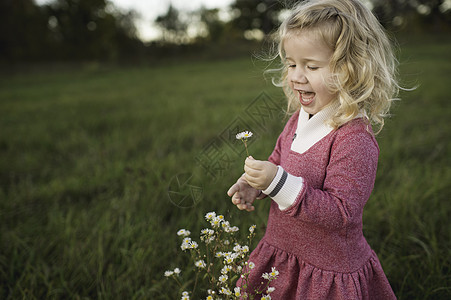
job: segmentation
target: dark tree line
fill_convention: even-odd
[[[27,60],[105,59],[109,60],[131,55],[142,48],[142,43],[136,36],[136,30],[133,22],[135,17],[133,12],[123,13],[118,11],[106,0],[56,0],[50,4],[42,6],[36,5],[33,0],[0,0],[0,59],[4,61]]]
[[[210,10],[203,9],[183,19],[175,8],[170,6],[166,14],[159,17],[156,21],[163,33],[162,40],[167,42],[178,43],[183,40],[188,25],[199,16],[203,23],[208,29],[207,40],[215,42],[225,38],[229,40],[237,37],[243,37],[244,33],[248,31],[257,30],[264,34],[274,31],[281,22],[280,18],[281,12],[291,7],[301,0],[237,0],[231,5],[232,17],[229,21],[221,21],[218,15],[218,11],[214,9]],[[398,31],[408,30],[413,31],[451,31],[451,6],[447,0],[371,0],[373,11],[386,28]]]
[[[53,60],[79,60],[84,59],[111,60],[165,53],[162,47],[169,47],[167,44],[182,45],[228,44],[251,37],[246,33],[258,31],[261,35],[270,33],[279,25],[281,12],[300,0],[236,0],[230,7],[230,17],[225,20],[220,18],[220,10],[202,8],[195,12],[181,12],[171,5],[166,13],[156,18],[155,23],[161,30],[161,41],[146,45],[138,39],[134,22],[137,16],[133,11],[123,12],[116,9],[109,0],[54,0],[50,4],[42,6],[35,4],[34,0],[0,0],[0,61]],[[373,10],[386,28],[400,30],[449,31],[451,27],[451,8],[448,0],[372,0]],[[200,29],[198,36],[188,36],[188,28],[194,24]]]
[[[449,1],[443,0],[373,0],[374,7],[373,11],[379,18],[383,25],[389,28],[402,29],[414,29],[418,31],[430,31],[434,32],[449,31],[451,26],[451,7],[449,7]]]

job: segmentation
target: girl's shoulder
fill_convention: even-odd
[[[375,146],[379,150],[378,144],[376,140],[375,135],[373,131],[370,123],[367,118],[357,118],[350,121],[344,124],[337,129],[334,133],[335,139],[341,140],[343,141],[361,144],[363,143],[367,144],[371,144]]]
[[[361,133],[364,133],[370,136],[375,136],[370,123],[368,119],[364,117],[359,117],[347,122],[341,126],[336,130],[338,135],[339,134]]]

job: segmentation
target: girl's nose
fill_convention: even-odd
[[[297,69],[293,72],[292,77],[291,79],[293,83],[305,84],[308,83],[308,80],[304,73],[300,68],[295,68]]]

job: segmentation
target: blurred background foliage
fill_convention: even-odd
[[[296,1],[284,0],[235,0],[226,12],[215,9],[207,9],[203,7],[196,11],[179,11],[175,6],[170,5],[167,12],[157,17],[150,26],[156,27],[161,31],[158,39],[145,42],[138,38],[135,20],[140,16],[137,12],[120,10],[107,0],[55,0],[39,6],[34,0],[1,0],[0,5],[0,61],[4,63],[22,61],[65,61],[94,60],[98,61],[153,60],[174,54],[208,52],[218,48],[217,55],[226,54],[232,49],[244,49],[240,46],[261,41],[265,35],[275,30],[284,14]],[[365,0],[366,4],[370,6],[385,27],[391,31],[400,33],[451,32],[451,0]]]

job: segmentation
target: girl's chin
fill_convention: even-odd
[[[318,112],[316,110],[308,107],[302,106],[304,111],[310,115],[314,115]]]
[[[311,115],[313,115],[320,111],[321,109],[322,108],[317,109],[319,108],[315,106],[315,103],[310,103],[310,105],[305,105],[301,103],[301,106],[305,112]]]

